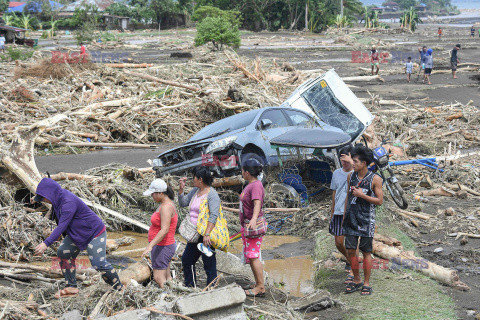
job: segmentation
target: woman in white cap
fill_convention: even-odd
[[[149,189],[142,193],[146,196],[151,196],[155,202],[160,203],[159,207],[153,214],[151,218],[151,225],[148,234],[148,239],[149,243],[142,255],[142,257],[151,252],[151,257],[154,279],[162,289],[165,282],[171,280],[170,263],[176,249],[176,245],[174,236],[175,234],[178,218],[174,203],[174,191],[168,186],[164,180],[160,179],[155,179],[150,185]]]

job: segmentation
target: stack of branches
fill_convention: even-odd
[[[207,53],[197,49],[196,58],[187,64],[165,65],[145,69],[140,72],[133,72],[101,66],[88,67],[90,64],[71,64],[53,63],[49,60],[41,60],[29,66],[17,66],[15,78],[7,79],[11,85],[0,87],[0,104],[4,110],[0,118],[3,138],[7,140],[17,125],[25,125],[51,116],[56,113],[62,113],[68,116],[69,120],[47,130],[37,139],[36,144],[50,145],[69,144],[73,146],[87,142],[107,143],[112,142],[132,142],[146,144],[154,142],[183,142],[206,125],[238,112],[270,105],[279,105],[297,85],[285,83],[282,79],[299,79],[295,71],[284,72],[276,62],[244,59],[233,54]],[[273,73],[280,74],[280,78],[267,76]],[[38,81],[45,77],[49,80]],[[78,71],[71,68],[83,68]]]
[[[465,105],[460,103],[448,105],[442,105],[435,107],[426,107],[415,104],[411,104],[404,102],[396,104],[397,108],[393,109],[377,109],[376,113],[378,114],[374,123],[374,130],[377,134],[398,145],[403,146],[408,156],[450,155],[454,154],[461,148],[473,148],[478,146],[480,142],[478,127],[480,120],[480,110],[470,102]]]
[[[8,206],[0,209],[0,254],[3,259],[15,261],[23,260],[32,261],[34,253],[35,246],[41,243],[51,232],[53,225],[51,221],[43,217],[41,212],[27,212],[26,209],[19,206]],[[47,255],[54,255],[56,247],[54,246],[47,250]]]

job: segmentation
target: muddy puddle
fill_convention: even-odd
[[[264,267],[269,276],[270,281],[278,287],[288,292],[293,296],[300,297],[309,292],[313,289],[312,274],[313,276],[313,262],[310,256],[302,246],[302,242],[306,240],[299,237],[274,235],[267,235],[264,239],[262,246],[262,253],[264,260]],[[127,236],[135,238],[135,242],[129,246],[121,247],[113,253],[112,259],[111,263],[116,266],[116,261],[113,256],[124,256],[136,260],[140,260],[143,251],[148,243],[148,237],[147,233],[137,233],[129,231],[122,232],[108,232],[108,239],[115,239]],[[51,260],[34,262],[32,264],[59,269],[58,260],[53,256]],[[240,239],[231,243],[230,253],[240,256],[242,249],[242,241]],[[91,266],[87,255],[81,255],[76,258],[80,268],[90,268]],[[178,233],[175,237],[177,241],[184,242],[183,238]]]

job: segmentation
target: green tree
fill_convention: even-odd
[[[398,3],[400,8],[407,9],[416,5],[416,0],[397,0],[399,1],[394,1]]]
[[[233,25],[240,26],[240,17],[241,13],[239,11],[227,10],[222,10],[216,7],[208,6],[202,6],[197,8],[191,18],[194,21],[200,22],[207,17],[221,17],[229,22]]]
[[[195,45],[198,46],[202,45],[206,43],[211,42],[216,50],[222,50],[224,45],[231,46],[236,48],[240,46],[240,33],[237,25],[232,25],[228,20],[223,17],[207,17],[197,24],[197,34],[195,38]]]
[[[402,28],[405,28],[413,32],[415,31],[417,26],[419,23],[423,23],[419,16],[417,11],[414,7],[410,7],[408,10],[404,11],[401,17],[400,18],[400,23]]]
[[[8,8],[9,4],[9,0],[0,0],[0,12],[5,12]]]

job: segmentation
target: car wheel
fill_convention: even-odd
[[[242,154],[240,158],[240,168],[246,160],[252,158],[257,159],[263,166],[263,170],[260,176],[259,181],[260,179],[264,185],[266,181],[266,173],[267,175],[266,169],[267,171],[266,161],[265,157],[259,155],[255,153],[244,153],[246,154]]]

